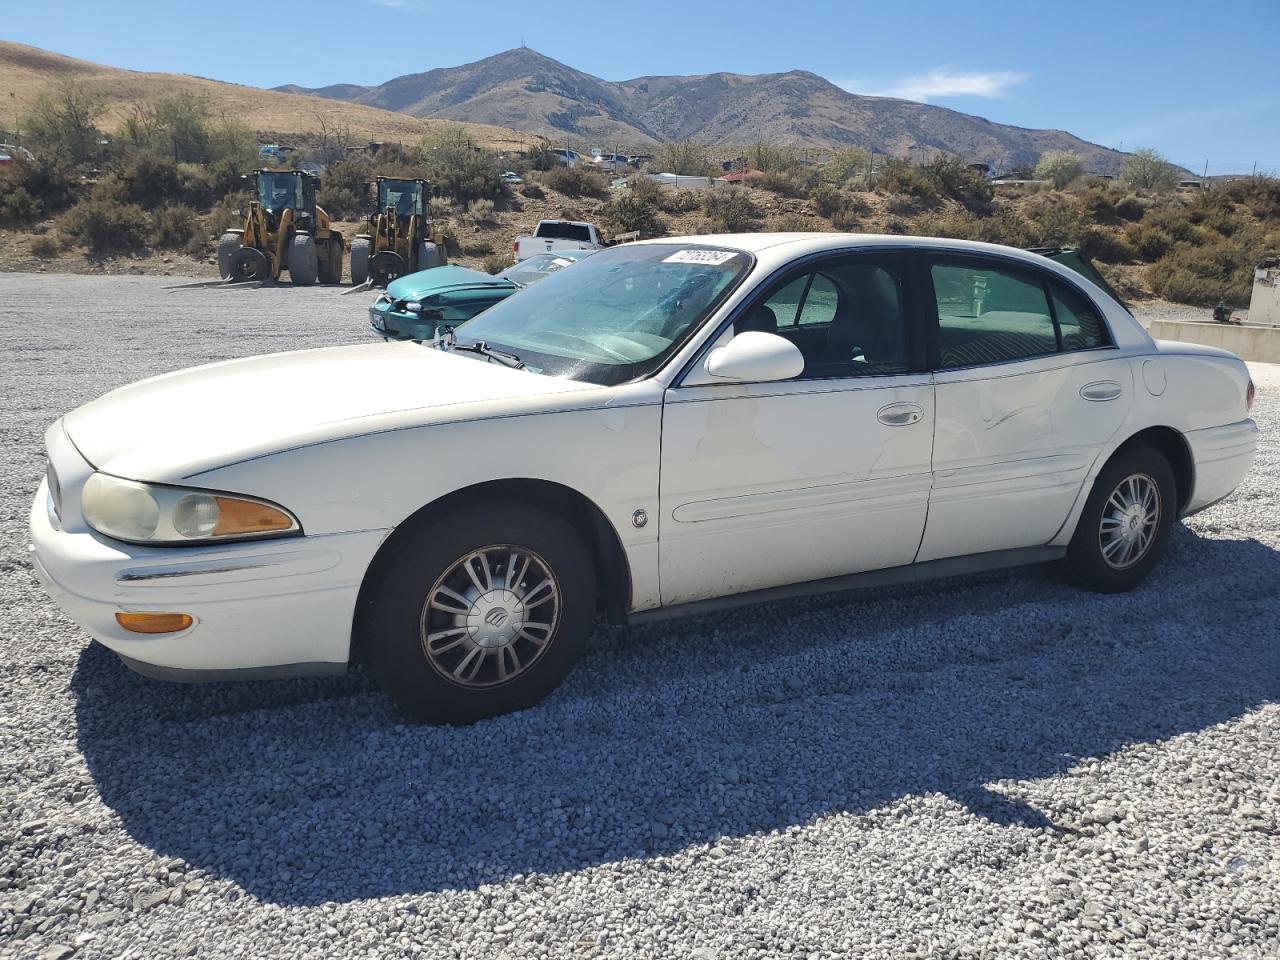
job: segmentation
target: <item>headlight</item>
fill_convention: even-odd
[[[88,479],[81,494],[82,513],[89,526],[106,536],[133,543],[164,545],[265,538],[302,533],[298,520],[281,507],[257,499],[208,491],[140,483],[94,472]]]
[[[421,311],[422,307],[421,302],[413,301],[404,303],[404,310],[416,313]]]

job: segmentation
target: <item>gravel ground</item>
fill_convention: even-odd
[[[1137,301],[1130,304],[1131,311],[1140,321],[1147,325],[1154,320],[1182,322],[1213,322],[1213,308],[1188,305],[1159,300],[1148,301]],[[1232,310],[1232,316],[1238,318],[1243,322],[1247,322],[1249,310],[1242,308]]]
[[[0,955],[7,957],[488,957],[537,958],[1276,957],[1280,951],[1280,647],[1280,446],[1280,372],[1258,367],[1263,442],[1256,468],[1236,496],[1178,528],[1167,561],[1141,589],[1124,596],[1081,595],[1039,569],[859,595],[780,603],[713,617],[603,632],[565,687],[538,709],[460,729],[405,727],[365,678],[190,687],[138,679],[60,615],[33,580],[26,554],[25,513],[43,467],[41,433],[58,414],[121,383],[164,370],[236,355],[365,339],[362,297],[320,290],[162,292],[163,279],[0,275],[0,571]]]

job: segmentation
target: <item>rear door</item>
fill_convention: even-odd
[[[1127,417],[1132,401],[1131,369],[1110,344],[1102,314],[1081,291],[1059,277],[1018,261],[985,256],[920,254],[918,279],[933,312],[931,354],[938,410],[933,447],[933,484],[919,561],[1049,543],[1061,528],[1096,457]]]

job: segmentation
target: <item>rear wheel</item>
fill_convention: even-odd
[[[405,536],[368,595],[356,635],[370,668],[403,712],[414,720],[437,723],[466,723],[535,706],[561,682],[581,653],[594,622],[596,583],[590,555],[572,525],[538,508],[511,502],[463,507]]]
[[[1085,588],[1101,592],[1119,592],[1132,589],[1148,575],[1163,554],[1177,509],[1176,483],[1168,460],[1158,450],[1143,446],[1121,452],[1110,461],[1099,474],[1083,510],[1068,550],[1065,566],[1072,579]]]
[[[232,230],[224,233],[220,239],[217,249],[217,260],[219,276],[224,279],[231,275],[231,260],[237,250],[241,247],[243,240],[243,230]]]
[[[293,238],[288,251],[288,267],[292,284],[302,286],[310,286],[316,282],[318,271],[318,259],[315,241],[310,234],[298,233]]]
[[[337,284],[341,282],[343,259],[343,250],[342,241],[335,236],[331,236],[329,240],[324,244],[322,253],[319,258],[318,273],[319,282],[323,284]]]
[[[357,237],[353,240],[350,251],[351,257],[350,269],[351,281],[353,285],[362,285],[368,280],[369,270],[369,261],[371,250],[371,244],[369,239],[364,237]]]

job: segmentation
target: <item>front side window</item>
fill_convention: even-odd
[[[757,305],[747,310],[735,324],[735,333],[756,330],[778,334],[796,345],[806,361],[801,377],[807,379],[904,373],[909,370],[908,333],[904,306],[902,273],[899,258],[889,255],[864,255],[835,259],[783,280]]]
[[[534,372],[605,385],[621,383],[650,375],[708,318],[750,268],[753,259],[745,252],[712,247],[646,243],[616,247],[588,256],[568,270],[562,269],[492,307],[456,329],[457,344],[470,345],[483,341],[492,348],[516,354]]]
[[[939,331],[939,356],[942,369],[1004,362],[1055,353],[1058,349],[1058,339],[1043,282],[1036,274],[983,262],[957,262],[933,263],[930,270],[936,303]]]

